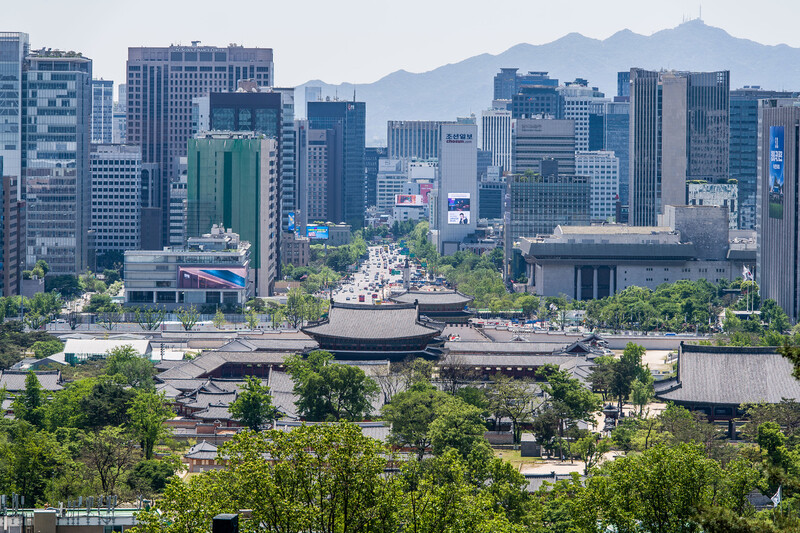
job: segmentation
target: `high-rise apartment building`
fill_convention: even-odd
[[[756,210],[758,127],[758,103],[760,99],[774,99],[791,98],[799,94],[790,92],[765,90],[758,87],[746,87],[730,91],[730,125],[729,168],[730,178],[737,180],[739,189],[738,193],[739,201],[739,229],[755,229]]]
[[[129,145],[93,144],[90,152],[91,191],[92,195],[91,210],[91,228],[94,233],[94,251],[99,254],[111,251],[135,250],[141,247],[141,218],[142,168],[141,151],[138,146]]]
[[[365,168],[366,190],[366,203],[367,207],[376,206],[376,193],[377,177],[379,166],[379,159],[387,157],[388,147],[365,147]]]
[[[433,159],[439,157],[439,134],[441,125],[452,122],[436,121],[387,121],[388,159]]]
[[[307,103],[308,128],[312,129],[335,130],[338,138],[336,145],[339,150],[335,157],[340,161],[341,178],[335,177],[336,187],[341,182],[341,188],[328,189],[329,204],[334,210],[328,213],[331,222],[344,222],[357,226],[363,225],[365,210],[365,146],[366,124],[366,106],[365,102],[345,101],[319,101]]]
[[[700,179],[718,183],[729,179],[729,71],[722,71],[701,73],[668,71],[656,72],[633,68],[631,74],[630,156],[631,160],[630,218],[633,225],[655,225],[657,216],[665,205],[686,205],[686,181]]]
[[[481,145],[483,150],[490,151],[492,155],[491,164],[494,166],[502,167],[504,171],[511,171],[512,166],[512,145],[513,123],[512,114],[509,110],[503,109],[490,109],[482,112],[481,123]]]
[[[25,202],[19,199],[18,192],[20,179],[16,176],[3,176],[2,166],[2,158],[0,158],[0,173],[2,187],[1,194],[3,222],[0,247],[0,284],[0,294],[6,297],[20,294],[21,274],[25,257]]]
[[[439,185],[435,208],[431,209],[432,214],[437,218],[436,223],[437,234],[436,243],[440,253],[448,255],[456,252],[467,236],[475,232],[480,209],[479,204],[478,183],[476,178],[477,168],[477,126],[466,124],[442,124],[441,129],[441,144],[439,162]]]
[[[574,122],[570,120],[532,119],[518,119],[516,123],[513,144],[513,172],[522,173],[529,170],[538,173],[544,173],[542,166],[542,160],[556,160],[558,174],[575,175],[575,141]]]
[[[235,92],[239,80],[252,79],[259,86],[273,86],[273,54],[270,48],[247,48],[236,45],[226,47],[202,46],[196,41],[189,46],[149,47],[129,48],[127,64],[127,142],[141,146],[143,163],[159,163],[163,177],[160,203],[161,215],[161,234],[158,236],[163,244],[168,240],[168,217],[165,212],[169,199],[169,181],[177,175],[177,159],[187,156],[187,140],[192,136],[192,98],[207,96],[210,92]]]
[[[26,260],[29,267],[42,258],[49,264],[51,275],[78,274],[87,269],[91,205],[91,182],[89,166],[92,91],[91,93],[92,61],[77,53],[51,50],[41,50],[30,54],[26,59],[27,69],[24,73],[22,142],[24,147],[22,165],[26,193],[27,247]]]
[[[590,182],[590,216],[592,221],[607,221],[615,216],[615,205],[618,200],[619,184],[619,160],[613,152],[608,151],[578,152],[575,157],[576,161],[576,175],[588,177]]]
[[[112,121],[113,111],[113,80],[92,80],[91,84],[92,88],[91,140],[92,143],[108,144],[112,143],[113,135]]]
[[[279,234],[280,230],[278,192],[280,186],[278,174],[278,141],[250,133],[238,132],[211,132],[188,141],[187,214],[187,237],[201,236],[212,224],[218,224],[239,234],[242,239],[251,243],[252,266],[256,271],[256,291],[258,295],[270,295],[277,272],[279,257]]]
[[[800,151],[800,110],[797,99],[766,99],[759,103],[757,209],[757,257],[756,278],[762,299],[774,299],[794,323],[800,319],[800,241],[798,235],[800,216],[797,200],[800,189],[798,158]]]
[[[3,165],[3,170],[0,175],[22,178],[22,147],[23,113],[24,106],[23,97],[23,73],[27,67],[26,58],[29,53],[29,34],[18,32],[0,32],[0,80],[2,80],[2,89],[0,93],[0,108],[2,115],[2,122],[0,126],[0,155]],[[18,200],[21,200],[24,186],[17,187]]]

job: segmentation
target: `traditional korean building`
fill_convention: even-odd
[[[420,314],[434,320],[449,324],[456,323],[465,323],[474,315],[465,309],[475,298],[453,290],[415,291],[411,290],[389,298],[394,302],[408,304],[418,304]]]
[[[301,330],[318,342],[318,349],[329,351],[338,359],[352,360],[383,359],[398,361],[411,357],[438,358],[442,353],[443,340],[437,339],[441,334],[445,324],[421,317],[418,306],[414,304],[375,305],[347,304],[333,302],[327,319],[306,326]]]
[[[792,377],[792,364],[777,352],[775,347],[697,346],[682,343],[679,350],[676,377],[655,383],[655,395],[658,400],[672,402],[693,411],[699,411],[708,416],[710,420],[730,420],[742,414],[741,405],[751,403],[779,403],[784,399],[800,400],[800,383]]]

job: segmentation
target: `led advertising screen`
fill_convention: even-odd
[[[784,126],[772,126],[770,129],[770,144],[769,159],[770,163],[769,174],[769,214],[770,218],[783,219],[784,187]]]
[[[240,289],[246,287],[246,268],[179,267],[178,272],[178,288],[195,289],[209,288],[212,289]]]
[[[448,193],[448,224],[469,224],[471,215],[470,206],[470,193]]]
[[[421,195],[407,194],[397,194],[396,197],[396,206],[423,206],[423,199]]]
[[[329,237],[329,233],[328,226],[312,225],[307,225],[307,237],[310,239],[327,240]]]
[[[295,213],[293,212],[288,212],[287,215],[287,230],[290,232],[294,232],[296,228],[295,221]]]
[[[433,188],[433,184],[425,183],[420,184],[420,193],[422,197],[423,203],[425,205],[429,204],[429,199],[428,195]]]

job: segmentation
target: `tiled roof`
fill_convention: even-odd
[[[234,352],[208,351],[193,359],[168,369],[157,376],[159,380],[164,381],[175,379],[193,379],[205,377],[212,372],[227,363],[256,364],[282,364],[284,360],[289,354],[285,352],[264,352],[260,351],[250,352]]]
[[[391,428],[383,422],[379,421],[373,422],[354,422],[361,430],[362,434],[369,437],[386,442],[390,433]],[[323,422],[302,422],[296,421],[278,420],[274,429],[281,431],[288,432],[296,428],[306,425],[310,426],[313,425],[328,424]]]
[[[190,449],[183,457],[199,460],[208,459],[216,459],[218,447],[213,444],[203,441],[194,445]]]
[[[418,319],[417,309],[414,305],[402,304],[373,306],[369,305],[334,303],[330,310],[328,319],[317,324],[305,327],[302,331],[312,336],[320,336],[357,339],[389,339],[416,338],[428,336],[433,337],[439,334],[442,330],[422,324]]]
[[[214,421],[215,420],[234,420],[228,409],[227,405],[212,405],[214,404],[208,406],[205,410],[196,412],[192,414],[192,417],[197,419]]]
[[[445,346],[455,353],[499,354],[550,354],[562,351],[565,347],[564,342],[518,342],[464,341],[447,342]]]
[[[237,394],[234,392],[218,392],[214,393],[210,392],[200,392],[192,398],[188,398],[183,402],[187,407],[199,409],[207,409],[211,404],[220,405],[228,405],[236,399]]]
[[[18,371],[6,370],[0,372],[0,389],[4,388],[9,392],[16,393],[25,390],[25,381],[30,371]],[[34,372],[43,390],[50,391],[55,391],[62,390],[60,371],[46,371],[41,372]]]
[[[421,305],[442,305],[459,304],[466,305],[475,298],[463,294],[457,291],[442,290],[440,291],[408,291],[392,297],[390,299],[396,302],[413,304],[416,300]]]
[[[784,398],[800,400],[800,383],[792,377],[792,364],[770,347],[729,347],[682,345],[679,356],[678,369],[678,378],[657,383],[656,397],[663,400],[702,403],[737,405],[745,403],[778,403]]]

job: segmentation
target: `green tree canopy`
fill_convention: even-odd
[[[234,418],[240,421],[253,431],[259,431],[279,416],[277,408],[273,406],[269,387],[262,384],[260,380],[253,376],[246,376],[245,382],[236,399],[229,406],[229,411]]]

